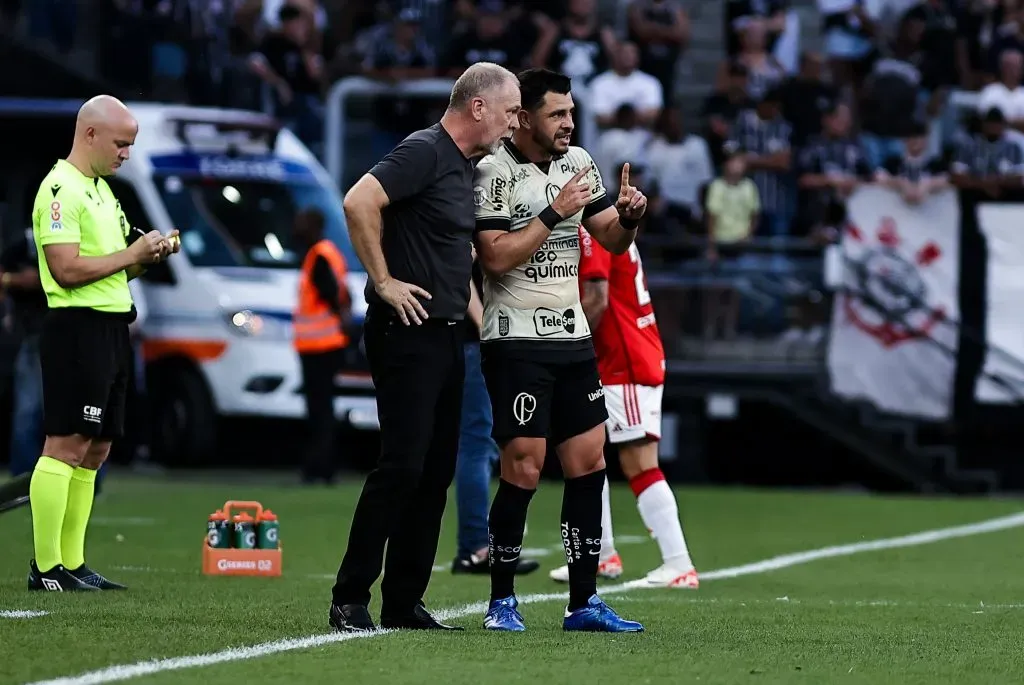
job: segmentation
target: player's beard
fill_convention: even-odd
[[[534,142],[549,155],[554,156],[564,154],[566,150],[559,147],[558,138],[563,132],[561,130],[557,130],[550,138],[542,136],[538,133],[534,134]]]

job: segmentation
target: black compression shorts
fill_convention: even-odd
[[[132,371],[132,354],[129,336],[129,323],[134,315],[108,313],[82,307],[49,309],[43,324],[40,340],[40,354],[44,399],[44,427],[46,436],[60,436],[76,434],[107,440],[117,439],[123,435],[126,397]]]

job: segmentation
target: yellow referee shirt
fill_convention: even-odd
[[[78,243],[80,256],[104,256],[125,249],[129,226],[121,207],[107,183],[101,178],[89,178],[64,159],[58,161],[42,182],[36,196],[33,211],[33,232],[38,254],[40,280],[50,308],[85,307],[107,312],[129,312],[133,305],[126,272],[122,271],[78,288],[62,288],[50,274],[43,248],[48,244]]]

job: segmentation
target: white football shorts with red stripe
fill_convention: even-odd
[[[646,438],[656,440],[661,438],[661,426],[663,386],[654,387],[628,384],[605,386],[605,402],[609,418],[606,423],[608,429],[610,443],[622,443]]]

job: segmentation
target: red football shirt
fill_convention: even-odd
[[[661,386],[665,381],[665,357],[639,253],[635,245],[622,255],[613,255],[605,249],[581,226],[580,231],[581,257],[579,271],[581,298],[584,283],[593,280],[604,280],[608,282],[609,302],[593,335],[602,384],[607,385],[631,384],[649,386]]]

